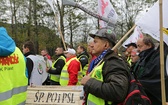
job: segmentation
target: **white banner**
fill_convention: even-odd
[[[109,19],[109,21],[110,21],[115,24],[117,21],[117,16],[116,12],[113,7],[110,1],[108,0],[98,0],[98,13],[99,15]],[[108,26],[107,25],[107,23],[101,20],[99,21],[100,27],[100,28]]]
[[[126,45],[130,43],[136,43],[138,39],[139,38],[143,38],[143,35],[138,26],[136,26],[133,33],[122,45],[124,48],[125,46]]]
[[[154,6],[150,8],[148,12],[146,12],[146,14],[136,22],[136,25],[139,26],[141,26],[139,27],[143,30],[141,31],[150,35],[155,39],[159,41],[160,41],[160,27],[159,12],[159,1],[157,1],[154,5]],[[163,37],[164,42],[168,45],[168,29],[167,31],[168,25],[168,0],[163,0],[163,26],[163,35],[164,39]]]
[[[55,15],[56,12],[53,6],[54,2],[54,0],[46,0],[47,2],[51,7]]]

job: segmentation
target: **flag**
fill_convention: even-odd
[[[108,20],[115,24],[117,21],[117,14],[112,5],[110,1],[108,0],[98,0],[98,12],[99,16],[101,16],[110,19]],[[106,27],[108,23],[105,22],[101,20],[99,20],[99,22],[100,28],[105,27]]]
[[[51,7],[54,13],[55,15],[56,13],[56,12],[53,5],[54,4],[54,0],[46,0],[47,2]]]
[[[133,33],[122,45],[124,48],[125,46],[126,45],[130,43],[136,43],[139,38],[143,38],[143,34],[142,33],[138,26],[136,26]]]
[[[149,11],[145,13],[145,15],[141,17],[138,21],[137,21],[134,23],[142,29],[142,32],[146,33],[153,37],[155,39],[159,41],[160,41],[160,28],[159,13],[159,1],[157,1],[149,10]],[[163,4],[162,2],[163,6],[162,8],[163,12],[163,38],[164,42],[168,45],[168,0],[163,0]]]

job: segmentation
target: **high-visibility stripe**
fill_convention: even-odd
[[[26,101],[23,102],[17,105],[25,105]]]
[[[69,78],[63,77],[60,78],[64,80],[69,80]]]
[[[27,90],[27,86],[21,86],[23,87],[13,88],[13,89],[6,92],[0,93],[0,101],[3,101],[8,99],[11,98],[11,94],[16,95],[14,94],[18,94],[22,92],[26,92]]]
[[[50,74],[50,78],[52,81],[59,82],[60,80],[60,74]],[[56,70],[56,68],[54,66],[58,61],[58,60],[62,60],[61,59],[65,62],[66,62],[66,60],[64,56],[61,56],[56,60],[54,62],[52,65],[52,68],[55,68],[54,70]]]
[[[88,101],[87,104],[88,105],[97,105],[95,104],[89,100],[86,101]]]
[[[67,72],[67,70],[62,70],[62,72]]]

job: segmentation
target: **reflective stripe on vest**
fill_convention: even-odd
[[[132,59],[129,57],[128,56],[127,61],[131,67],[131,65]]]
[[[0,57],[0,76],[0,105],[23,105],[25,104],[27,92],[26,93],[27,88],[28,80],[26,76],[26,64],[25,59],[21,51],[16,47],[14,52],[9,56],[5,57]]]
[[[79,60],[75,57],[73,58],[72,58],[67,62],[66,63],[63,68],[61,72],[60,83],[61,86],[67,86],[69,81],[69,75],[68,70],[67,70],[69,65],[72,60],[75,60],[79,62]],[[80,71],[78,71],[78,80],[77,85],[80,85],[80,82],[83,76],[82,75],[82,68],[80,64]]]
[[[86,64],[82,69],[82,75],[85,76],[87,72],[89,64]],[[79,59],[83,56],[86,56],[88,58],[86,55],[82,55],[77,59],[81,60]]]
[[[87,101],[87,105],[105,105],[105,101],[104,100],[89,93]],[[104,61],[103,63],[96,67],[94,69],[93,74],[92,72],[91,78],[95,78],[96,80],[103,81],[102,69],[104,64]],[[109,105],[113,104],[111,103],[113,102],[108,102]]]
[[[58,75],[50,74],[50,78],[52,81],[59,82],[60,78],[60,75]],[[61,56],[52,64],[52,68],[56,68],[54,66],[56,62],[60,59],[64,60],[65,63],[66,60],[64,56]]]

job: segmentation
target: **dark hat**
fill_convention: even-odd
[[[132,46],[136,48],[137,48],[137,47],[136,43],[130,43],[124,46],[128,47]]]
[[[99,29],[95,34],[88,34],[93,38],[96,36],[108,39],[113,45],[115,45],[116,37],[115,33],[110,29],[108,28],[103,28]]]

